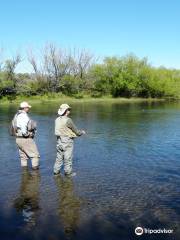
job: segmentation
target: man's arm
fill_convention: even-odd
[[[84,132],[83,130],[79,130],[75,125],[72,120],[72,119],[69,118],[67,121],[67,125],[69,129],[70,128],[77,136],[80,136],[85,133]]]

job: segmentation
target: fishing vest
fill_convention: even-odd
[[[20,113],[21,112],[17,112],[14,117],[12,121],[11,120],[11,124],[9,128],[9,132],[11,136],[17,136],[17,117]]]
[[[78,137],[76,135],[67,125],[68,118],[63,116],[61,117],[62,116],[58,117],[55,121],[55,134],[56,136],[60,136],[64,137],[66,136],[72,138]]]

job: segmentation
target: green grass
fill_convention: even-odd
[[[40,96],[28,96],[30,97],[24,96],[18,96],[14,99],[9,99],[8,97],[4,97],[0,99],[0,104],[18,104],[23,101],[27,101],[31,103],[41,103],[46,102],[44,103],[51,102],[61,102],[59,103],[66,102],[134,102],[153,101],[164,101],[164,99],[152,98],[122,98],[124,97],[113,98],[113,97],[109,95],[96,98],[89,95],[83,95],[67,96],[60,93],[54,93],[52,94],[48,94]]]

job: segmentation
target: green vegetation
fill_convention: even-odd
[[[26,96],[16,96],[16,98],[14,99],[10,99],[10,98],[6,96],[2,97],[0,101],[0,105],[8,104],[11,102],[12,104],[16,104],[16,105],[25,100],[30,102],[31,104],[36,103],[46,103],[55,102],[61,103],[65,102],[69,103],[80,102],[87,103],[91,102],[100,103],[124,103],[133,102],[131,103],[140,102],[147,102],[158,101],[162,101],[166,100],[162,98],[139,98],[135,97],[130,98],[122,97],[115,98],[111,96],[108,95],[96,98],[89,95],[84,95],[81,97],[74,95],[76,96],[70,96],[64,95],[60,93],[52,93],[54,94],[49,93],[44,95]]]
[[[33,72],[24,74],[15,72],[17,66],[21,63],[22,59],[19,54],[11,59],[6,60],[3,62],[0,58],[0,99],[4,101],[12,101],[15,99],[20,99],[23,97],[33,97],[36,99],[42,98],[43,99],[57,98],[57,96],[69,96],[78,99],[85,98],[85,96],[100,98],[103,96],[122,97],[130,98],[130,97],[153,98],[179,98],[180,94],[180,70],[172,69],[168,69],[163,67],[155,68],[149,64],[147,58],[140,59],[132,54],[121,57],[108,57],[104,59],[102,63],[97,63],[93,55],[84,50],[78,51],[74,49],[74,52],[70,51],[68,53],[52,44],[48,44],[39,54],[40,58],[35,56],[31,51],[27,56],[29,63],[32,66]]]

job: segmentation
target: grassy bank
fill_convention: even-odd
[[[42,103],[53,102],[57,102],[59,101],[60,103],[65,102],[134,102],[153,101],[165,101],[165,99],[155,98],[121,98],[123,97],[115,98],[111,97],[113,96],[108,95],[96,98],[89,95],[82,95],[68,96],[58,93],[54,94],[53,92],[53,94],[49,94],[38,96],[28,96],[30,97],[24,96],[17,96],[16,98],[4,97],[0,99],[0,105],[9,104],[17,104],[23,101],[27,101],[31,103]]]

